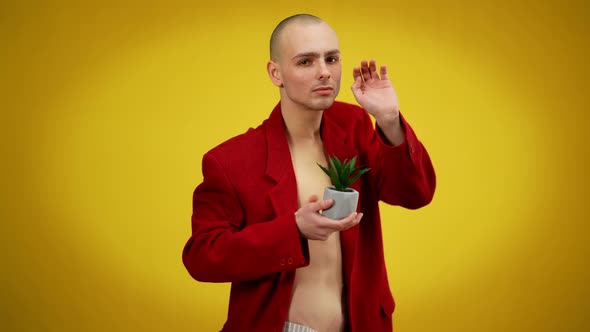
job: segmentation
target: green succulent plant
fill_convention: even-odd
[[[354,157],[350,160],[346,159],[341,162],[335,154],[329,158],[329,168],[324,167],[318,163],[318,166],[330,177],[331,181],[335,188],[335,190],[344,192],[349,187],[362,175],[371,169],[362,167],[364,166],[355,167],[357,156]]]

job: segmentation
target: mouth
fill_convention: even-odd
[[[315,92],[321,95],[328,95],[332,93],[334,89],[333,88],[329,86],[324,86],[326,87],[320,87],[313,89],[313,92]]]

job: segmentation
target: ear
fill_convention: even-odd
[[[267,63],[267,70],[269,77],[274,85],[278,87],[283,87],[283,82],[281,78],[279,67],[279,66],[275,61],[271,60]]]

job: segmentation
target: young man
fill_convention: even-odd
[[[190,274],[201,282],[232,282],[228,316],[222,331],[280,332],[285,331],[347,331],[362,332],[391,331],[394,302],[389,288],[384,258],[378,201],[413,209],[426,205],[431,201],[435,187],[435,175],[428,154],[400,113],[397,97],[383,65],[377,73],[376,61],[363,61],[353,69],[353,93],[361,107],[334,101],[340,89],[341,69],[339,43],[336,33],[327,23],[312,15],[296,15],[283,20],[271,36],[271,58],[267,66],[269,77],[280,90],[280,102],[261,125],[214,148],[203,157],[203,182],[196,188],[193,198],[192,234],[183,251],[183,261]],[[358,156],[360,163],[372,169],[352,186],[360,193],[358,211],[341,220],[331,220],[321,215],[321,211],[330,207],[334,202],[318,199],[331,181],[316,164],[328,165],[326,155],[347,159]],[[377,128],[373,127],[369,114],[375,118]]]

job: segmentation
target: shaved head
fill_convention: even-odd
[[[282,37],[283,30],[288,26],[295,23],[308,25],[311,24],[316,24],[324,22],[323,20],[318,17],[308,14],[298,14],[286,18],[279,23],[272,33],[270,41],[270,54],[271,60],[277,60],[279,57],[280,51],[280,45]]]
[[[281,104],[285,109],[316,110],[325,110],[332,105],[339,91],[341,78],[341,58],[337,34],[326,22],[315,16],[306,14],[299,14],[287,18],[280,22],[273,32],[270,43],[270,54],[271,58],[267,63],[267,72],[274,85],[280,88]]]

